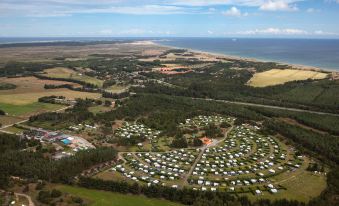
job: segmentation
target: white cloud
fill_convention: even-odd
[[[260,8],[264,10],[294,10],[297,8],[295,4],[303,0],[99,0],[95,1],[79,0],[0,0],[0,16],[8,15],[17,16],[67,16],[80,13],[115,13],[139,15],[156,15],[181,14],[196,14],[194,13],[209,14],[217,11],[212,6],[233,6],[237,8],[242,7],[251,7]]]
[[[255,7],[260,7],[264,5],[266,5],[271,2],[274,4],[282,4],[288,5],[288,7],[294,8],[291,5],[304,0],[173,0],[175,1],[168,0],[167,3],[170,4],[174,5],[191,6],[203,6],[224,5],[240,6]],[[276,2],[280,2],[281,3],[276,3]]]
[[[320,9],[310,8],[309,8],[305,11],[309,13],[314,13],[322,11]]]
[[[238,17],[245,16],[249,15],[247,13],[243,14],[242,13],[239,9],[233,6],[233,8],[232,6],[229,10],[222,12],[223,15],[228,16],[233,16]]]
[[[269,11],[297,11],[298,9],[296,5],[292,5],[285,1],[281,0],[275,1],[269,0],[260,6],[260,10]]]
[[[326,32],[322,30],[311,31],[307,31],[302,29],[290,28],[280,28],[270,27],[272,28],[256,29],[244,31],[240,31],[232,33],[224,33],[227,35],[235,35],[254,36],[338,36],[339,34],[337,33],[330,32]]]
[[[334,36],[335,35],[339,35],[336,33],[330,32],[326,32],[321,30],[317,30],[313,32],[313,34],[321,36],[326,35]]]
[[[307,35],[308,33],[307,31],[299,29],[289,28],[283,28],[285,29],[277,28],[268,28],[264,29],[259,29],[243,31],[237,32],[237,34],[244,35]]]

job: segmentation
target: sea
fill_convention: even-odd
[[[133,40],[152,40],[157,43],[162,45],[208,52],[256,59],[264,61],[271,61],[283,63],[294,64],[317,67],[323,69],[339,71],[339,39],[289,39],[239,38],[194,38],[190,37],[180,38],[126,38],[104,37],[80,37],[62,37],[57,38],[49,37],[43,38],[0,38],[0,44],[13,43],[43,42],[64,41],[99,41],[120,40],[124,40],[128,39]]]

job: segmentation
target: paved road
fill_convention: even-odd
[[[185,177],[184,180],[184,184],[188,184],[188,179],[192,174],[194,169],[201,158],[204,152],[207,148],[216,146],[217,145],[221,142],[226,139],[230,131],[233,130],[233,126],[234,128],[233,124],[227,131],[225,134],[224,138],[218,140],[214,140],[211,144],[207,145],[204,146],[199,149],[201,149],[197,157],[194,162],[189,171]]]
[[[324,112],[309,110],[300,109],[296,108],[285,107],[269,105],[259,104],[255,103],[243,102],[235,101],[221,100],[213,99],[197,98],[193,98],[191,99],[199,100],[212,101],[225,103],[241,105],[247,106],[260,107],[274,109],[284,110],[298,112],[302,112],[314,114],[324,115],[328,115],[335,116],[339,117],[339,114],[333,113]]]

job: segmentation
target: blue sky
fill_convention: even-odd
[[[261,37],[310,38],[339,38],[339,0],[98,0],[94,1],[82,0],[0,0],[0,36],[7,37],[19,36],[28,37],[43,36],[47,37],[78,36],[139,37],[168,37],[175,36],[186,37]]]

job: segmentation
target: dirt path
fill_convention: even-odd
[[[29,202],[28,206],[35,206],[35,205],[30,196],[25,194],[19,193],[15,193],[16,198],[17,197],[20,196],[25,197],[28,201]]]

